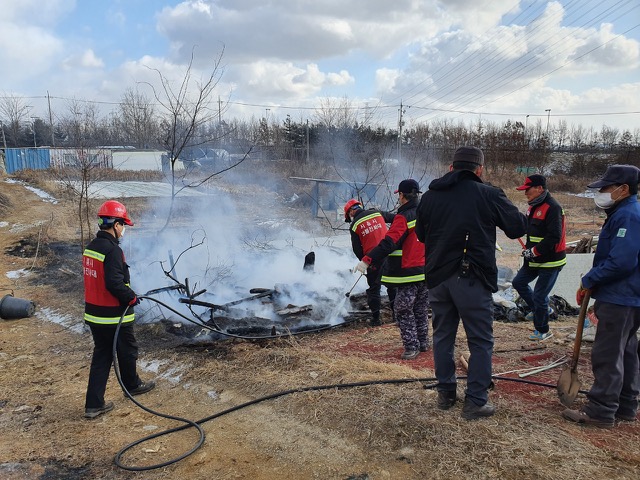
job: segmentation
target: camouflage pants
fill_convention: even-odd
[[[428,311],[429,307],[428,290],[425,282],[411,284],[398,286],[394,304],[395,317],[399,327],[402,340],[405,350],[410,350],[417,351],[421,347],[428,348],[430,344],[428,334]]]

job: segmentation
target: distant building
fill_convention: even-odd
[[[83,165],[89,165],[101,168],[112,168],[118,170],[147,171],[169,171],[170,165],[166,152],[157,150],[141,150],[119,147],[77,148],[63,148],[39,147],[37,148],[9,148],[5,150],[4,168],[8,174],[27,169],[39,170],[53,168],[79,168]],[[183,161],[177,160],[175,166],[176,171],[184,169]]]

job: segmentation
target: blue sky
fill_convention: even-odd
[[[23,95],[34,108],[30,115],[46,116],[46,104],[41,97],[51,94],[55,114],[67,108],[68,98],[99,102],[105,110],[111,102],[118,102],[125,90],[156,80],[150,67],[160,70],[168,79],[180,80],[193,50],[196,70],[206,75],[222,49],[224,70],[215,94],[230,100],[225,116],[248,119],[269,113],[273,121],[290,114],[296,120],[312,119],[320,103],[335,105],[347,103],[360,118],[392,127],[397,124],[400,101],[405,107],[404,120],[409,125],[426,121],[503,122],[508,119],[545,124],[549,113],[552,124],[564,121],[598,129],[605,125],[623,130],[640,129],[640,3],[636,0],[393,0],[209,0],[187,1],[143,0],[0,0],[0,62],[3,72],[0,81],[0,95]]]

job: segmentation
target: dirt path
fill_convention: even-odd
[[[69,205],[48,203],[19,185],[0,182],[4,208],[0,215],[0,279],[3,295],[12,291],[16,297],[34,300],[38,305],[36,317],[0,321],[0,479],[135,479],[327,479],[512,478],[569,479],[607,474],[611,477],[635,479],[640,476],[640,425],[624,424],[611,431],[590,431],[562,422],[554,390],[499,382],[492,396],[499,409],[495,418],[480,422],[461,421],[458,409],[442,412],[434,408],[434,393],[417,383],[298,393],[255,405],[203,424],[207,437],[201,449],[175,465],[144,472],[129,472],[114,465],[114,455],[128,443],[177,424],[142,411],[125,398],[112,376],[106,396],[116,404],[115,410],[91,422],[82,417],[92,342],[81,322],[82,294],[76,266],[54,264],[24,238],[41,239],[43,244],[70,240],[76,232],[65,226]],[[156,379],[159,387],[138,399],[152,409],[197,420],[251,400],[288,389],[313,385],[329,385],[369,380],[433,377],[433,360],[429,352],[408,363],[397,359],[400,349],[397,329],[391,324],[373,330],[363,326],[269,342],[232,341],[193,348],[175,345],[174,339],[158,326],[140,327],[142,377]],[[525,350],[528,324],[496,324],[496,372],[542,363],[570,351],[570,342],[563,338],[575,328],[575,318],[568,318],[554,326],[558,336],[546,346],[531,351]],[[190,449],[198,441],[193,429],[146,442],[124,457],[125,464],[137,466],[159,463]],[[589,384],[588,345],[579,368],[584,383]],[[554,383],[557,370],[533,378]],[[14,273],[34,268],[26,277]]]

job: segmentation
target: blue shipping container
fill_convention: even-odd
[[[31,169],[37,170],[42,169],[48,169],[50,166],[50,153],[49,148],[8,148],[5,152],[5,164],[7,173],[10,174],[20,170]]]

